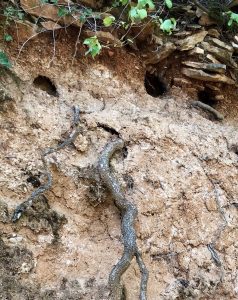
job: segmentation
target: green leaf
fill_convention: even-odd
[[[165,0],[165,3],[168,8],[171,9],[173,5],[172,0]]]
[[[83,44],[88,46],[88,50],[85,54],[85,55],[90,54],[93,58],[100,53],[100,52],[102,48],[102,47],[96,36],[95,36],[85,39]]]
[[[12,65],[7,56],[3,51],[0,51],[0,65],[7,68],[11,68],[12,66]]]
[[[147,6],[148,6],[150,10],[152,10],[156,7],[155,6],[152,0],[138,0],[138,2],[137,6],[139,9],[144,8]]]
[[[115,21],[115,17],[113,16],[109,16],[105,18],[104,18],[103,22],[104,26],[108,27],[111,26],[114,21]]]
[[[58,17],[66,17],[64,16],[69,15],[69,10],[64,7],[59,7],[58,12]]]
[[[142,20],[146,18],[147,17],[147,13],[146,9],[137,9],[137,13],[140,20]]]
[[[176,25],[176,20],[173,18],[169,19],[167,19],[162,22],[160,26],[160,29],[165,32],[169,34],[171,34],[173,29],[175,29]]]
[[[4,35],[4,40],[7,42],[13,41],[13,37],[11,35],[7,34]]]

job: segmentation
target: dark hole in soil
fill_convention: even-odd
[[[117,131],[113,128],[105,124],[99,123],[97,123],[97,127],[101,128],[110,133],[113,135],[121,136],[120,135],[118,131]]]
[[[152,74],[151,74],[147,71],[145,75],[144,83],[145,87],[147,93],[153,97],[158,97],[166,93],[167,91],[167,87],[165,82],[156,75]]]
[[[125,146],[122,151],[124,159],[125,158],[127,158],[128,154],[128,148]]]
[[[237,5],[233,7],[232,6],[231,11],[234,13],[238,13],[238,5]]]
[[[38,177],[34,176],[30,176],[27,178],[27,182],[31,183],[33,186],[34,187],[36,188],[40,186],[41,184],[41,183]]]
[[[238,157],[238,145],[232,145],[230,149],[232,150],[230,151],[233,151]]]
[[[217,102],[217,100],[215,98],[214,93],[213,91],[209,89],[206,89],[202,91],[199,91],[197,95],[198,95],[198,100],[212,107],[216,106]]]
[[[50,95],[57,97],[58,95],[58,93],[56,87],[52,81],[47,77],[39,75],[39,76],[34,79],[33,83],[35,87],[42,90],[46,92]]]

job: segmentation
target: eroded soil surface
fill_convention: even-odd
[[[237,119],[227,117],[221,122],[215,121],[208,113],[190,106],[192,99],[187,96],[186,89],[173,86],[164,96],[154,98],[147,94],[144,88],[144,76],[142,64],[133,55],[110,53],[102,59],[90,63],[77,57],[73,65],[63,45],[48,68],[50,57],[43,54],[39,57],[40,42],[35,43],[33,50],[21,53],[14,70],[23,81],[18,85],[9,79],[8,84],[13,100],[3,103],[0,114],[1,150],[0,163],[0,228],[1,234],[0,251],[0,299],[108,299],[107,281],[109,273],[123,251],[120,228],[120,215],[109,194],[96,191],[97,187],[84,176],[82,170],[96,164],[100,152],[116,131],[125,141],[127,146],[125,155],[119,153],[112,159],[112,166],[125,190],[128,199],[137,205],[139,213],[136,225],[138,243],[149,271],[148,299],[238,299],[238,227],[238,144]],[[82,132],[73,144],[47,157],[53,178],[53,185],[17,223],[11,224],[11,218],[14,208],[28,197],[35,188],[44,182],[44,169],[40,156],[40,151],[64,141],[70,129],[74,105],[80,106]],[[127,300],[138,299],[140,273],[134,259],[123,279]],[[51,82],[42,80],[34,81],[39,75],[50,78]],[[238,115],[238,103],[233,104],[234,117]]]

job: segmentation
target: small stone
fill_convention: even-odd
[[[114,52],[109,50],[108,53],[108,54],[110,57],[114,56],[115,53]]]
[[[210,54],[209,53],[206,57],[213,63],[216,64],[220,64],[220,63],[215,57]]]
[[[81,152],[83,152],[87,151],[88,147],[88,141],[86,137],[82,135],[79,135],[75,141],[74,144],[77,150]]]
[[[42,27],[46,29],[47,30],[55,30],[60,29],[63,27],[58,24],[52,21],[44,21],[46,22],[41,22]]]
[[[206,86],[207,87],[212,90],[215,91],[220,91],[220,88],[211,84],[207,83]]]
[[[195,48],[189,51],[188,54],[191,55],[203,55],[204,53],[204,49],[203,49],[199,47],[195,47]]]
[[[203,41],[208,32],[203,30],[188,37],[180,41],[177,41],[176,44],[178,46],[178,50],[183,51],[191,50],[192,49],[199,43]]]
[[[226,65],[222,64],[208,63],[203,63],[197,62],[185,61],[181,63],[183,64],[190,67],[197,69],[202,69],[211,72],[219,73],[223,73],[223,75],[226,71]]]
[[[202,42],[201,44],[205,51],[207,51],[213,54],[216,58],[220,60],[224,63],[235,68],[237,68],[238,66],[234,60],[232,58],[232,52],[226,50],[209,44],[208,42]]]
[[[235,53],[238,53],[238,44],[237,44],[233,42],[231,43],[233,48],[233,49]]]
[[[218,46],[225,49],[226,50],[231,51],[229,52],[233,52],[233,47],[216,38],[211,38],[211,36],[208,40],[211,42],[216,46]]]
[[[216,211],[217,209],[217,205],[215,199],[211,198],[208,198],[205,203],[206,207],[208,211]]]
[[[9,238],[9,242],[13,244],[17,244],[21,242],[22,242],[23,238],[24,237],[18,236],[14,237]]]
[[[224,95],[216,95],[215,98],[216,100],[221,101],[219,100],[224,100],[225,99]]]
[[[174,81],[174,85],[181,86],[189,86],[191,85],[191,81],[188,80],[183,78],[174,78],[173,81]]]
[[[213,28],[212,28],[208,30],[208,35],[213,37],[218,38],[220,37],[220,35],[219,31]]]
[[[235,35],[233,39],[234,39],[235,43],[238,43],[238,35]]]
[[[154,53],[154,52],[150,54],[150,57],[145,60],[145,64],[156,64],[166,58],[170,55],[176,50],[176,46],[173,43],[169,42],[168,42],[157,51],[159,52]]]
[[[218,74],[210,74],[203,71],[189,68],[183,68],[182,71],[183,74],[191,78],[204,81],[221,82],[232,85],[235,85],[235,81],[228,77],[224,75]]]

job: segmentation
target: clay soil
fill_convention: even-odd
[[[170,84],[167,94],[154,98],[147,94],[144,87],[144,73],[143,60],[126,50],[105,49],[100,57],[94,60],[84,57],[82,45],[74,58],[76,31],[68,35],[59,33],[56,40],[54,57],[52,35],[41,35],[29,42],[18,56],[17,44],[12,46],[9,55],[16,60],[14,70],[22,81],[18,84],[10,77],[4,79],[13,100],[2,104],[0,114],[0,206],[0,230],[1,234],[0,251],[0,299],[108,299],[107,281],[110,271],[121,255],[123,248],[120,229],[120,214],[109,195],[105,191],[98,193],[95,185],[82,175],[82,170],[96,164],[100,152],[116,131],[125,140],[127,153],[118,153],[112,160],[112,167],[125,190],[128,199],[137,205],[139,213],[136,225],[138,243],[149,272],[148,299],[152,300],[169,299],[237,299],[238,295],[238,207],[238,160],[237,105],[227,93],[228,102],[224,101],[221,111],[226,112],[224,121],[218,122],[205,112],[191,107],[191,98],[185,88]],[[80,107],[82,132],[73,144],[47,158],[53,178],[53,185],[17,223],[11,223],[11,217],[16,206],[26,199],[35,188],[45,182],[43,165],[40,156],[40,151],[60,143],[66,138],[72,123],[72,108],[75,104]],[[127,300],[138,299],[140,272],[134,260],[123,278]],[[33,84],[38,75],[49,78],[52,84]],[[233,115],[229,115],[229,108]]]

